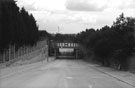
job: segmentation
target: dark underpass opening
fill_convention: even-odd
[[[56,58],[59,59],[72,59],[76,58],[75,52],[74,48],[58,48]]]
[[[70,42],[61,42],[63,43],[56,42],[58,43],[54,42],[48,45],[50,45],[49,52],[49,53],[51,56],[55,56],[57,60],[58,59],[80,59],[82,55],[81,54],[81,50],[79,48],[79,44],[75,43],[70,43],[72,42],[68,43]]]

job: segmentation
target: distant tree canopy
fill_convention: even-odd
[[[24,8],[20,9],[19,8],[18,6],[17,8],[16,2],[13,0],[0,0],[0,49],[8,48],[9,45],[14,45],[12,44],[20,46],[25,45],[32,45],[36,43],[39,38],[38,31],[38,27],[36,23],[36,21],[33,16],[33,15],[28,13]]]
[[[128,63],[127,62],[128,57],[134,52],[135,44],[135,39],[133,35],[135,28],[134,30],[135,24],[135,18],[131,17],[124,17],[124,16],[123,12],[116,20],[111,27],[107,26],[107,25],[98,30],[96,30],[92,28],[90,29],[86,29],[86,31],[82,31],[82,32],[77,34],[77,41],[85,47],[88,51],[90,53],[89,51],[94,52],[92,53],[96,56],[94,57],[100,57],[93,60],[95,60],[101,62],[102,62],[103,65],[105,65],[109,66],[111,61],[113,61],[119,64],[122,68],[122,69],[126,69]]]
[[[48,39],[52,39],[52,35],[45,30],[39,30],[39,39],[41,40]]]
[[[56,41],[61,42],[76,42],[76,35],[74,34],[57,34],[52,38]]]

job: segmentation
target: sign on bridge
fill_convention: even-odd
[[[64,58],[62,59],[67,58],[71,59],[69,58],[74,59],[80,58],[80,53],[79,55],[80,51],[80,47],[78,43],[70,42],[50,42],[49,45],[50,46],[49,49],[49,55],[53,55],[57,57],[55,58]]]
[[[72,48],[70,47],[74,48],[78,47],[80,46],[76,43],[57,43],[57,47],[63,47],[67,48],[65,47],[69,48],[67,47]]]

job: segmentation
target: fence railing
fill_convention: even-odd
[[[42,53],[46,52],[47,48],[48,50],[47,43],[45,40],[43,41],[36,42],[38,43],[34,46],[25,46],[21,47],[18,49],[16,49],[16,46],[10,46],[10,48],[8,49],[1,50],[4,52],[0,53],[0,64],[13,62],[13,61],[17,60],[21,57],[25,55],[27,55],[38,50],[42,51],[40,52]]]

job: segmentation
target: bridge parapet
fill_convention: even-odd
[[[56,43],[56,47],[59,48],[78,48],[79,46],[79,44],[75,43]]]
[[[79,58],[80,47],[78,43],[70,42],[52,42],[48,45],[50,46],[49,52],[50,54],[48,55],[55,55],[57,59],[58,58],[72,58],[76,59]]]

